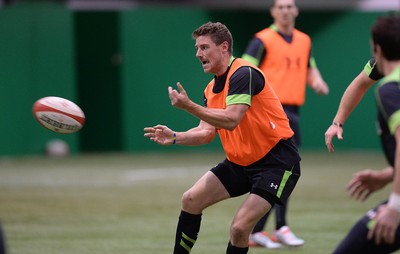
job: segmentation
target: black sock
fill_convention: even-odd
[[[198,233],[200,229],[201,219],[202,214],[195,215],[182,211],[181,211],[177,227],[175,243],[174,254],[188,254],[191,250],[195,243],[197,239]]]
[[[232,245],[230,241],[228,244],[228,245],[227,249],[226,254],[247,254],[248,252],[249,247],[248,249],[248,247],[244,248],[237,247]]]
[[[265,225],[267,221],[271,211],[270,211],[262,217],[257,223],[254,227],[252,231],[252,233],[256,233],[261,232],[264,230]]]
[[[287,204],[283,205],[275,205],[276,224],[276,228],[277,230],[286,225],[287,225],[286,218]]]

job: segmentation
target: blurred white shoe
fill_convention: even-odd
[[[283,244],[291,247],[295,247],[304,245],[304,240],[297,237],[291,230],[288,226],[284,226],[274,232],[274,234],[276,238],[279,242]]]
[[[249,246],[255,246],[254,244],[270,249],[278,249],[282,247],[283,246],[279,243],[275,242],[270,239],[265,231],[261,232],[258,232],[250,235],[249,242]]]

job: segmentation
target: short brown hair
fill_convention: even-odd
[[[219,45],[226,41],[229,46],[228,51],[231,55],[233,51],[233,39],[231,33],[227,27],[223,24],[219,22],[214,23],[212,22],[207,22],[198,28],[192,33],[192,37],[195,39],[200,36],[208,35],[210,36],[212,41],[217,45]]]
[[[400,16],[396,14],[391,15],[382,17],[378,17],[377,21],[376,21],[371,30],[372,39],[374,46],[377,45],[381,46],[383,56],[388,60],[400,60]]]
[[[271,9],[276,5],[277,0],[272,0],[272,2],[270,6],[270,10]],[[294,4],[297,8],[297,4],[296,0],[294,0]]]

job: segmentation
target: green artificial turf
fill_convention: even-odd
[[[76,156],[65,158],[0,158],[0,218],[6,238],[8,254],[123,254],[127,253],[148,254],[163,254],[172,253],[176,224],[180,209],[181,194],[188,188],[205,172],[224,157],[219,153],[166,153],[162,154],[111,154]],[[353,201],[348,196],[344,188],[354,172],[365,168],[380,169],[387,165],[380,152],[346,152],[330,154],[326,152],[302,152],[302,176],[291,198],[288,216],[289,225],[298,236],[305,239],[305,246],[298,248],[288,248],[277,250],[268,250],[260,248],[251,248],[249,252],[254,254],[269,253],[291,253],[318,254],[331,253],[355,221],[371,207],[386,198],[389,192],[389,187],[373,195],[364,203]],[[224,201],[204,210],[201,231],[191,254],[224,254],[229,237],[229,225],[234,214],[244,197]],[[274,223],[274,216],[271,216],[265,230],[271,231]]]

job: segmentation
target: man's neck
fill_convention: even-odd
[[[221,66],[217,73],[215,73],[213,74],[217,77],[223,76],[231,64],[234,59],[234,57],[230,55],[227,55],[224,60],[224,64],[222,65]]]
[[[285,35],[292,35],[293,33],[294,28],[294,24],[289,26],[279,25],[281,24],[274,23],[274,24],[279,32]]]
[[[388,75],[393,72],[396,68],[400,67],[400,60],[397,60],[393,61],[384,61],[382,65],[382,72],[385,76]]]

